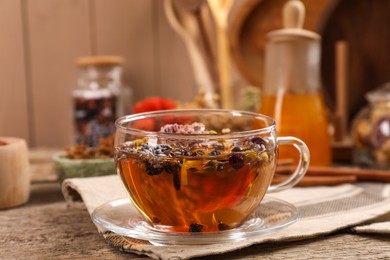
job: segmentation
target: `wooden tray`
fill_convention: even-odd
[[[238,70],[249,83],[256,86],[262,87],[263,73],[264,68],[263,65],[265,41],[265,36],[268,32],[282,28],[282,9],[286,0],[240,0],[233,10],[230,17],[229,37],[231,46],[232,59]],[[306,8],[306,16],[304,28],[309,30],[316,31],[317,25],[321,15],[331,0],[302,0]]]

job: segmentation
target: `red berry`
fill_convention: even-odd
[[[244,162],[245,158],[243,154],[241,153],[232,153],[229,158],[229,162],[233,168],[237,170],[243,167],[244,166]]]
[[[150,97],[136,103],[134,107],[134,112],[137,113],[153,111],[159,110],[163,110],[176,108],[176,102],[172,100],[159,97]]]

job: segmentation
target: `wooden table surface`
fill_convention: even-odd
[[[35,149],[31,151],[32,183],[30,201],[26,204],[16,208],[0,211],[0,259],[148,259],[148,257],[134,254],[124,253],[110,247],[98,233],[86,209],[68,207],[62,195],[59,182],[57,182],[50,155],[55,151]],[[297,242],[288,242],[273,244],[262,244],[226,254],[200,258],[203,259],[344,259],[390,259],[390,235],[365,235],[353,234],[346,231],[341,231],[335,234]]]

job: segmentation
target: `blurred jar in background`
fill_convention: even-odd
[[[98,145],[100,138],[109,136],[115,132],[115,127],[114,123],[116,118],[126,113],[130,113],[132,93],[130,88],[123,85],[121,80],[122,72],[123,58],[118,56],[88,56],[84,57],[80,57],[76,62],[78,69],[77,85],[72,94],[73,98],[74,115],[75,143],[94,147]]]
[[[386,169],[390,169],[390,83],[388,83],[375,90],[367,93],[366,98],[370,103],[360,111],[353,120],[352,129],[352,136],[354,144],[354,148],[353,159],[354,163],[360,166],[373,168]]]
[[[259,112],[274,118],[277,124],[278,135],[285,136],[296,136],[305,142],[309,148],[311,156],[310,165],[330,165],[332,160],[327,110],[324,102],[320,84],[320,35],[301,28],[303,24],[304,7],[301,1],[288,1],[284,8],[283,18],[285,28],[270,32],[267,36],[267,41],[265,49],[265,67],[261,106]],[[296,151],[288,147],[281,147],[279,154],[279,159],[287,159],[292,158],[296,161]]]

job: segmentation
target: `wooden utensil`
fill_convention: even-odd
[[[215,93],[215,74],[212,60],[212,55],[210,55],[210,47],[206,45],[205,40],[202,40],[200,25],[201,13],[201,9],[205,4],[205,0],[185,0],[187,1],[164,0],[164,8],[166,16],[173,29],[181,36],[184,41],[187,48],[195,75],[196,81],[200,88],[204,90],[206,94],[205,98],[212,106],[214,102],[213,92]]]
[[[233,108],[232,92],[231,71],[230,50],[227,29],[228,31],[228,16],[233,3],[233,0],[208,0],[208,3],[216,24],[217,38],[217,54],[219,77],[220,89],[222,108]]]
[[[199,42],[199,48],[204,49],[205,60],[210,61],[207,64],[209,69],[212,76],[214,76],[215,70],[214,65],[215,67],[214,60],[215,56],[213,48],[213,43],[212,36],[210,18],[210,11],[206,0],[173,0],[176,7],[176,11],[181,11],[185,15],[192,16],[196,19],[198,30],[198,39],[194,39]],[[213,77],[213,81],[217,79]]]

